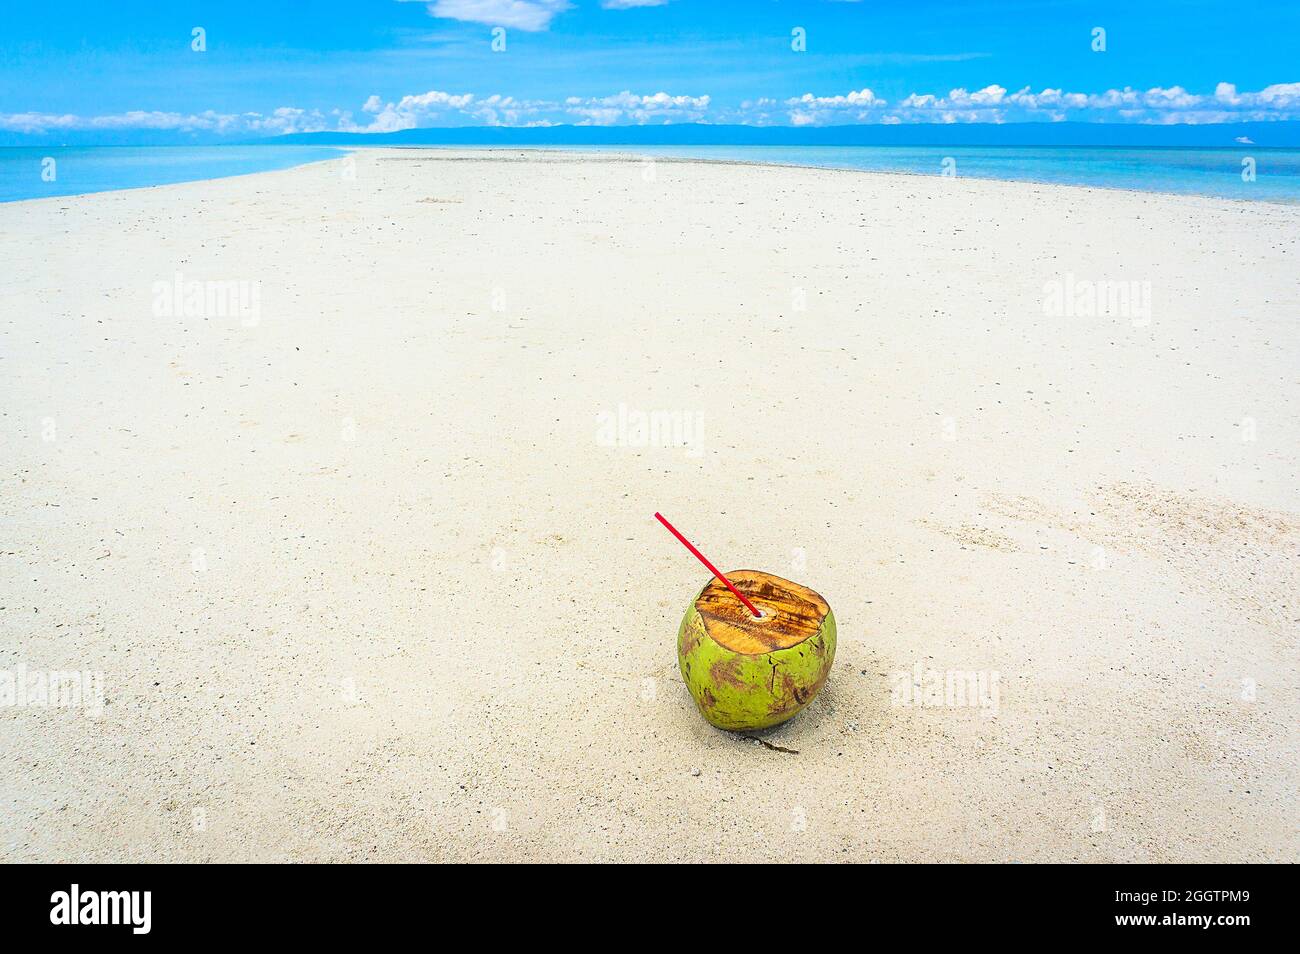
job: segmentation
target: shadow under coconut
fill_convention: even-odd
[[[879,679],[867,678],[879,668],[879,660],[870,656],[864,657],[850,651],[836,663],[841,663],[816,698],[804,709],[786,721],[764,729],[738,731],[714,730],[734,741],[789,755],[815,754],[818,746],[829,743],[828,734],[839,733],[857,734],[860,725],[871,726],[882,733],[893,720],[887,701],[887,688]]]

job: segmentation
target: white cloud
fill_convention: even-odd
[[[995,105],[1001,102],[1006,93],[1006,89],[997,85],[991,85],[970,94],[965,88],[952,89],[948,95],[947,101],[954,106],[978,106]]]
[[[1142,91],[1128,87],[1096,93],[1071,92],[1058,88],[1046,88],[1035,94],[1029,87],[1010,93],[997,83],[972,92],[964,88],[954,88],[945,95],[913,93],[901,100],[884,115],[863,111],[853,118],[868,122],[987,122],[1099,120],[1165,124],[1300,119],[1300,83],[1276,84],[1254,93],[1240,93],[1232,83],[1219,83],[1212,96],[1193,93],[1181,86],[1155,87]],[[817,123],[841,121],[850,114],[828,112],[825,108],[846,107],[849,96],[815,97],[809,94],[786,103],[806,115],[812,106],[821,105],[823,111],[811,114]],[[872,105],[886,105],[882,99]]]
[[[1153,108],[1176,109],[1185,109],[1199,105],[1202,101],[1202,97],[1189,94],[1181,85],[1169,88],[1154,87],[1144,94],[1144,103]]]
[[[1006,96],[1004,102],[1030,110],[1041,109],[1052,109],[1054,116],[1059,108],[1085,108],[1088,104],[1088,95],[1080,93],[1067,93],[1060,89],[1047,88],[1036,94],[1032,93],[1028,86],[1021,90]]]
[[[528,100],[497,94],[481,97],[468,93],[452,93],[435,90],[416,95],[408,95],[395,102],[384,102],[377,96],[371,96],[362,108],[371,118],[367,124],[340,123],[340,131],[380,133],[425,127],[468,124],[523,126],[557,124],[563,122],[586,125],[640,124],[699,121],[707,118],[711,102],[709,96],[672,95],[664,92],[643,95],[625,91],[605,97],[570,97],[562,101]]]
[[[281,107],[269,114],[254,112],[225,114],[209,111],[197,114],[138,110],[88,117],[65,114],[0,114],[0,129],[28,133],[41,133],[56,130],[151,130],[226,134],[249,133],[281,134],[323,131],[335,128],[340,113],[336,111],[328,116],[316,110],[311,111],[290,107]]]
[[[368,125],[361,126],[354,124],[340,125],[341,131],[383,133],[445,123],[448,116],[463,115],[475,101],[474,95],[469,93],[455,94],[437,90],[432,90],[421,94],[404,96],[399,101],[383,103],[377,95],[369,96],[362,109],[373,117]]]
[[[1051,87],[1035,92],[1028,87],[1012,92],[995,83],[973,91],[958,87],[943,95],[915,92],[891,104],[867,88],[822,97],[811,93],[781,100],[766,96],[718,109],[709,95],[639,94],[626,90],[603,97],[572,96],[561,100],[528,100],[506,95],[432,90],[387,101],[373,94],[363,102],[357,122],[351,112],[336,109],[326,112],[284,106],[267,113],[186,113],[140,110],[94,116],[42,112],[0,113],[0,130],[36,134],[67,130],[161,130],[210,135],[269,135],[326,131],[382,133],[422,127],[473,125],[529,126],[568,123],[595,125],[706,122],[739,122],[753,125],[930,122],[953,123],[1081,120],[1165,124],[1300,119],[1300,83],[1273,84],[1257,91],[1241,91],[1232,83],[1220,82],[1211,94],[1195,94],[1180,86],[1112,89],[1097,93],[1072,92]]]
[[[244,128],[256,132],[266,132],[278,135],[327,131],[337,123],[331,123],[327,117],[315,109],[310,111],[291,107],[280,107],[269,116],[262,117],[255,114],[246,114]]]
[[[810,93],[806,93],[801,97],[785,100],[788,106],[812,106],[818,108],[841,108],[851,106],[884,106],[885,101],[877,98],[871,90],[867,88],[857,91],[852,91],[847,94],[827,97],[815,97]]]
[[[708,95],[698,96],[670,95],[662,91],[651,95],[638,95],[626,90],[612,96],[590,99],[570,97],[564,101],[564,111],[584,125],[610,125],[623,121],[644,124],[654,122],[695,122],[706,118],[711,101]]]
[[[847,117],[868,120],[872,117],[869,110],[885,107],[886,101],[874,95],[872,90],[865,88],[842,95],[826,96],[815,96],[810,93],[786,100],[785,104],[790,110],[789,115],[790,123],[797,126],[814,125]]]
[[[572,8],[572,4],[566,0],[436,0],[427,4],[428,13],[434,17],[512,28],[533,32],[546,30],[556,15]]]
[[[1257,103],[1266,105],[1272,108],[1286,108],[1300,106],[1300,82],[1295,83],[1270,85],[1260,92],[1253,95],[1252,100]]]
[[[0,129],[25,133],[38,133],[50,130],[79,128],[84,126],[85,121],[76,115],[27,112],[26,113],[0,114]]]

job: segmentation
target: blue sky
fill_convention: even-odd
[[[1252,2],[901,2],[650,0],[223,0],[219,2],[98,0],[45,4],[9,3],[0,32],[0,130],[16,133],[153,130],[235,137],[318,130],[385,131],[412,127],[498,124],[718,122],[781,125],[856,123],[1053,121],[1190,122],[1300,118],[1300,3]],[[504,28],[504,51],[492,49],[493,27]],[[805,31],[806,50],[792,49],[795,28]],[[204,30],[205,50],[192,50],[195,27]],[[1105,50],[1097,51],[1096,27],[1105,29]]]

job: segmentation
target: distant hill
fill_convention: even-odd
[[[339,145],[648,146],[758,145],[771,146],[1097,146],[1152,147],[1233,147],[1242,145],[1241,138],[1259,147],[1300,147],[1300,122],[1280,121],[1224,124],[1172,125],[1069,123],[848,125],[820,127],[792,127],[692,124],[619,126],[467,127],[412,129],[383,134],[316,133],[281,136],[267,141],[297,144]]]

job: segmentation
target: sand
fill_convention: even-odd
[[[81,705],[0,704],[0,858],[7,861],[1298,861],[1300,450],[1300,207],[1042,185],[560,153],[364,150],[345,160],[210,182],[0,205],[0,524],[0,671],[83,673]],[[798,718],[753,739],[720,732],[701,720],[676,670],[676,627],[708,574],[652,517],[659,509],[723,569],[760,568],[813,587],[831,604],[839,624],[839,651],[827,688]],[[213,286],[184,314],[189,282],[239,282]],[[1109,313],[1089,313],[1088,289],[1113,295]]]

